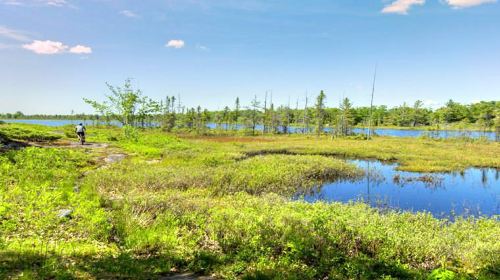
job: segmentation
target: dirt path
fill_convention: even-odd
[[[104,143],[86,143],[82,145],[78,142],[62,141],[59,141],[55,142],[48,143],[36,142],[30,142],[26,143],[26,145],[35,147],[44,148],[76,148],[74,149],[81,148],[83,149],[88,148],[94,149],[103,148],[108,148],[110,144]]]
[[[82,145],[78,142],[70,142],[68,146],[68,147],[75,148],[105,148],[109,147],[109,144],[105,143],[86,143]]]

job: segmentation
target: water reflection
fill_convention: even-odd
[[[412,211],[427,211],[439,217],[459,215],[468,216],[477,216],[482,215],[491,216],[500,214],[500,195],[499,170],[471,168],[462,172],[446,173],[423,173],[399,171],[395,170],[397,164],[386,164],[376,161],[352,160],[352,162],[365,170],[365,177],[359,180],[328,183],[318,187],[302,196],[306,201],[313,202],[318,200],[347,202],[352,201],[363,201],[374,207],[385,209],[396,209]]]

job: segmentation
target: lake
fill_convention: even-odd
[[[300,197],[309,202],[322,201],[337,201],[341,202],[362,201],[374,207],[385,209],[395,209],[409,211],[427,211],[437,217],[470,216],[487,215],[485,216],[500,215],[500,189],[499,170],[491,169],[470,168],[463,172],[441,173],[425,173],[396,171],[397,164],[388,164],[378,161],[356,160],[349,160],[366,171],[365,177],[359,180],[328,183],[318,187]]]
[[[75,126],[80,123],[82,123],[87,126],[90,126],[95,125],[96,122],[91,120],[45,120],[25,119],[15,119],[11,120],[1,120],[7,123],[18,123],[31,124],[48,126],[52,127],[56,127],[68,125],[75,125]],[[116,121],[112,121],[111,124],[116,126],[120,126],[120,123]],[[105,122],[100,121],[99,124],[105,124]]]
[[[477,139],[482,137],[495,142],[496,136],[495,132],[463,131],[446,130],[434,131],[420,130],[398,129],[392,129],[378,128],[374,130],[376,134],[382,136],[405,137],[420,137],[424,135],[428,135],[434,138],[444,138],[465,137]],[[83,123],[88,126],[94,125],[95,121],[87,120],[86,121],[80,120],[27,120],[18,119],[14,120],[2,120],[11,123],[21,123],[34,124],[57,127],[58,126],[71,125],[75,125],[79,123]],[[303,133],[303,129],[296,127],[290,127],[290,133]],[[366,129],[359,128],[355,128],[354,133],[362,133],[366,132]],[[258,132],[263,130],[262,124],[255,127]],[[206,126],[213,129],[217,126],[212,123],[211,123]],[[121,126],[119,122],[113,120],[112,125]],[[325,132],[331,132],[331,129],[325,127]],[[243,128],[240,124],[237,129],[241,129]],[[100,124],[104,124],[104,122],[100,122]]]
[[[426,135],[433,138],[441,138],[445,139],[449,138],[464,137],[476,139],[480,138],[484,138],[492,141],[496,141],[496,136],[495,132],[467,131],[447,130],[433,131],[413,129],[398,129],[382,128],[374,129],[376,135],[382,136],[403,137],[420,137]],[[304,133],[304,128],[293,127],[289,127],[289,132],[293,134],[298,133]],[[367,130],[363,128],[354,128],[353,132],[358,134],[367,132]],[[206,126],[212,129],[217,128],[216,124],[211,123]],[[258,125],[255,127],[256,131],[262,131],[264,126]],[[333,129],[329,128],[325,128],[324,131],[327,133],[331,133]],[[226,129],[225,124],[219,127],[222,129]],[[237,129],[241,129],[244,127],[238,124]],[[279,131],[283,133],[283,128],[279,127]]]

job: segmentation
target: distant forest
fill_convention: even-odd
[[[46,115],[26,115],[21,112],[0,114],[0,119],[60,119],[93,120],[105,123],[118,122],[125,126],[145,127],[152,126],[160,126],[169,131],[176,128],[184,128],[194,130],[204,130],[209,123],[214,128],[227,130],[245,128],[255,131],[258,126],[263,132],[278,133],[286,133],[290,127],[302,128],[306,131],[322,131],[328,126],[343,135],[350,134],[352,128],[357,126],[368,127],[400,127],[404,128],[421,127],[434,127],[438,129],[442,126],[460,129],[473,129],[487,131],[500,127],[500,101],[483,101],[471,104],[463,104],[450,100],[442,107],[436,109],[426,108],[422,101],[390,108],[386,106],[360,107],[355,107],[348,98],[344,98],[338,107],[325,107],[326,95],[322,90],[315,98],[306,98],[306,102],[299,107],[299,104],[275,105],[268,94],[262,99],[258,99],[256,95],[249,104],[241,104],[240,99],[236,98],[233,106],[227,106],[222,110],[210,111],[199,106],[195,108],[190,108],[183,106],[178,97],[170,96],[160,101],[144,96],[140,90],[133,89],[128,79],[122,87],[115,87],[108,84],[111,94],[106,96],[106,100],[102,102],[85,99],[83,100],[95,109],[96,114]]]

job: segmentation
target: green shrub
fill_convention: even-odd
[[[458,278],[454,272],[446,269],[440,268],[439,269],[435,269],[429,276],[428,279],[431,280],[451,280],[458,279]]]
[[[124,133],[125,139],[126,139],[133,142],[138,142],[139,140],[139,134],[137,128],[134,127],[129,125],[127,125],[122,128]]]

